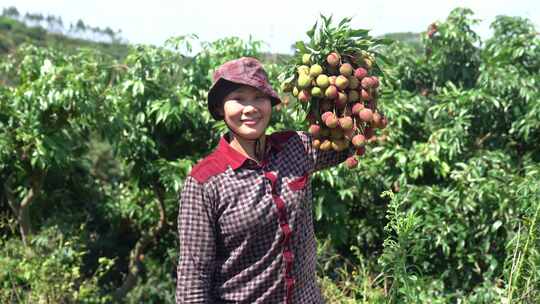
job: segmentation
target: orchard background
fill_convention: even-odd
[[[164,46],[128,45],[112,30],[92,27],[81,21],[76,28],[86,39],[64,36],[61,21],[53,16],[20,15],[16,8],[4,9],[0,22],[0,303],[174,303],[174,295],[178,244],[176,226],[179,193],[186,175],[197,161],[212,150],[225,126],[212,120],[204,105],[213,70],[225,61],[246,55],[262,59],[276,90],[280,85],[278,78],[290,56],[262,53],[262,42],[231,37],[210,42],[201,41],[194,35],[171,38]],[[318,275],[327,303],[540,303],[540,36],[530,21],[519,17],[499,16],[492,24],[493,36],[483,42],[471,28],[477,21],[470,9],[456,8],[443,20],[435,21],[420,35],[403,33],[385,35],[396,40],[385,49],[385,75],[381,79],[380,106],[389,119],[386,143],[368,150],[354,171],[340,166],[313,176],[315,226],[319,245]],[[285,102],[274,111],[269,132],[286,129],[305,130],[308,125],[293,98],[281,92]],[[193,55],[192,46],[196,44],[201,50]]]

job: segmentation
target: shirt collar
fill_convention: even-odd
[[[218,155],[220,160],[224,162],[226,165],[230,165],[233,170],[235,170],[242,166],[244,162],[250,159],[246,156],[242,154],[230,145],[230,140],[229,136],[225,133],[220,139],[217,149]],[[268,135],[270,136],[266,136],[266,151],[265,155],[267,159],[271,150],[278,152],[281,150],[282,146],[279,142],[274,139],[272,135]],[[265,159],[263,163],[267,160]]]

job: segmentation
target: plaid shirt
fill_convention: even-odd
[[[181,195],[178,223],[180,250],[177,272],[176,303],[319,303],[324,303],[316,278],[316,245],[312,215],[312,193],[309,177],[315,171],[339,164],[354,152],[353,147],[342,152],[328,151],[324,152],[311,147],[311,134],[304,132],[284,131],[267,136],[266,154],[260,164],[244,156],[231,147],[227,136],[222,137],[216,150],[197,164],[186,179]]]

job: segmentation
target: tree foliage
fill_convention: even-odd
[[[389,119],[388,142],[368,151],[354,172],[339,166],[316,174],[313,179],[313,209],[319,246],[319,273],[325,295],[330,303],[534,303],[540,300],[540,239],[539,235],[540,123],[540,43],[535,27],[524,18],[500,16],[493,23],[494,35],[484,43],[471,28],[476,22],[469,9],[454,9],[446,20],[433,22],[422,35],[421,52],[408,44],[396,43],[379,52],[389,61],[379,67],[384,71],[380,103]],[[25,44],[1,60],[0,117],[0,302],[106,303],[121,299],[130,303],[173,303],[177,252],[176,219],[180,187],[194,163],[212,150],[226,126],[210,119],[205,101],[213,70],[225,61],[243,56],[264,57],[261,42],[233,37],[202,43],[194,34],[170,39],[164,46],[131,45],[125,58],[119,59],[88,49],[71,52]],[[305,129],[304,114],[286,93],[281,93],[284,103],[275,109],[269,130]],[[282,62],[265,62],[265,67],[275,88],[283,68]],[[201,50],[191,56],[195,42]]]

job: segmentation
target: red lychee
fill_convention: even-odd
[[[316,124],[311,124],[309,128],[309,133],[311,133],[313,137],[317,137],[316,138],[320,136],[320,126]]]
[[[360,67],[355,70],[354,75],[358,80],[362,80],[363,78],[367,76],[368,73],[366,69],[362,67]]]
[[[362,121],[367,122],[371,122],[373,118],[373,113],[371,109],[365,108],[359,112],[359,116]]]
[[[303,90],[299,92],[298,99],[302,102],[308,102],[310,100],[311,96],[309,92],[309,90],[303,89]]]
[[[327,62],[330,66],[337,67],[339,64],[341,59],[340,55],[336,52],[331,52],[327,57]]]
[[[347,168],[352,169],[357,167],[358,165],[358,161],[355,156],[350,156],[350,157],[346,159],[345,163],[347,167]]]
[[[352,139],[352,144],[357,148],[358,148],[364,145],[366,140],[364,135],[360,134],[356,134]]]
[[[355,103],[352,108],[352,114],[355,115],[359,115],[360,112],[363,108],[364,110],[364,105],[361,103]]]

